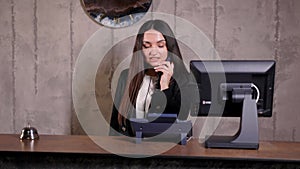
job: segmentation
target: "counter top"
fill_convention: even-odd
[[[280,142],[262,141],[258,150],[232,149],[208,149],[197,139],[190,139],[186,145],[178,145],[174,143],[148,140],[144,141],[140,144],[136,144],[134,138],[121,137],[99,136],[90,137],[83,135],[40,135],[39,140],[32,141],[28,140],[20,141],[19,135],[9,134],[0,134],[0,152],[15,152],[19,153],[26,152],[61,153],[75,153],[86,154],[109,155],[119,155],[129,157],[137,156],[142,157],[158,156],[168,158],[185,158],[214,159],[233,160],[237,160],[272,161],[285,161],[300,162],[300,142]]]

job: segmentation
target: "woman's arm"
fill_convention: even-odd
[[[189,85],[188,81],[185,83],[180,85],[180,87],[175,81],[170,84],[169,88],[161,91],[157,90],[154,92],[152,96],[151,107],[150,109],[152,113],[163,113],[176,114],[178,115],[178,119],[182,120],[186,120],[189,114],[191,105],[193,97],[191,97],[192,95],[193,90],[192,90],[190,85]]]
[[[168,89],[162,90],[155,90],[155,91],[152,96],[151,102],[151,106],[149,112],[150,113],[161,113],[178,114],[180,109],[181,99],[180,91],[176,83],[174,81],[174,83],[170,85]]]

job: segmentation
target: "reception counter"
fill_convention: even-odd
[[[64,135],[41,135],[39,140],[29,141],[31,140],[19,141],[19,135],[2,134],[0,137],[0,168],[60,168],[84,168],[88,167],[95,168],[123,168],[126,166],[140,168],[155,168],[159,167],[170,168],[189,168],[193,167],[210,168],[260,168],[263,166],[281,168],[300,168],[300,143],[292,142],[260,142],[260,146],[258,150],[224,149],[210,149],[204,148],[203,144],[196,139],[190,139],[185,146],[165,141],[146,140],[139,144],[135,144],[135,138],[99,136],[90,137],[81,135],[81,136],[72,135],[68,136]]]

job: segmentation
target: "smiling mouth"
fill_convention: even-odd
[[[153,57],[149,59],[151,60],[149,61],[159,61],[161,59],[157,57]]]

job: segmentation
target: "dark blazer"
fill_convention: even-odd
[[[190,102],[187,100],[181,103],[181,93],[183,93],[184,98],[188,98],[189,93],[188,86],[188,82],[184,82],[187,84],[180,85],[180,90],[178,85],[174,80],[170,85],[168,89],[161,91],[157,90],[153,93],[151,101],[151,106],[148,112],[154,112],[173,113],[177,114],[180,120],[185,120],[188,115],[190,106]],[[113,108],[111,118],[110,125],[111,129],[110,130],[109,135],[121,135],[121,134],[129,136],[134,136],[128,118],[126,121],[126,126],[120,126],[118,123],[118,109],[117,109],[120,105],[122,97],[124,93],[127,78],[128,74],[128,69],[126,69],[120,75],[115,95]],[[135,115],[135,112],[131,112],[132,115]],[[167,103],[163,102],[163,100],[167,100]],[[180,92],[184,90],[188,92]]]

